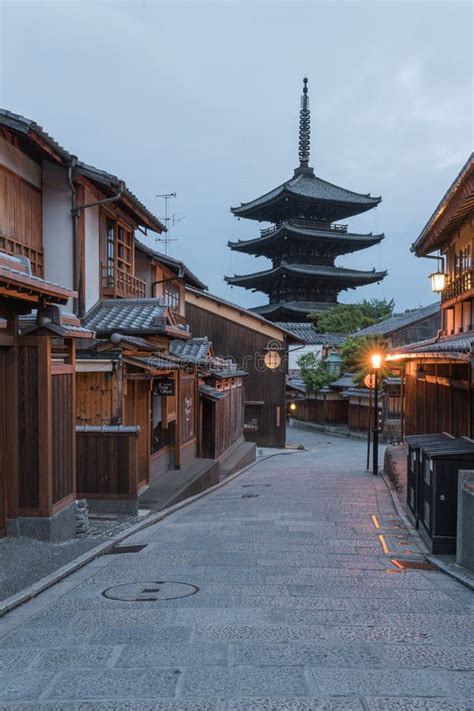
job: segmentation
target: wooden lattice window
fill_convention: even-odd
[[[133,236],[132,231],[117,223],[116,228],[117,262],[117,267],[128,274],[133,274]]]

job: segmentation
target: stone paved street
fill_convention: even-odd
[[[474,594],[441,572],[399,571],[389,561],[395,556],[417,556],[418,551],[397,517],[385,482],[364,472],[365,444],[291,429],[289,442],[302,442],[310,451],[271,457],[213,493],[125,541],[147,546],[137,553],[104,556],[0,620],[0,709],[152,711],[249,711],[335,709],[394,711],[398,709],[474,709]]]

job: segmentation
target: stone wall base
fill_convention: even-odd
[[[7,536],[13,536],[31,538],[37,539],[52,543],[62,543],[66,541],[74,539],[76,535],[76,503],[73,502],[51,517],[21,517],[7,520]]]

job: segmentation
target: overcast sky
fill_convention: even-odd
[[[273,2],[200,2],[165,2],[141,0],[130,2],[10,2],[3,0],[1,30],[2,106],[35,120],[78,158],[120,176],[155,215],[164,216],[163,202],[155,194],[177,192],[169,210],[182,219],[171,231],[170,254],[184,260],[215,293],[248,307],[267,302],[265,295],[225,286],[223,274],[246,273],[268,267],[267,259],[232,253],[226,246],[229,239],[256,237],[261,224],[235,219],[228,208],[253,199],[290,178],[297,163],[297,135],[302,76],[309,76],[312,127],[311,164],[318,176],[352,190],[384,197],[381,206],[349,221],[354,232],[383,231],[387,237],[380,246],[338,259],[339,266],[390,271],[384,283],[341,293],[342,302],[374,297],[395,297],[397,311],[433,302],[427,276],[434,266],[431,260],[417,260],[408,250],[472,150],[472,5],[467,2]]]

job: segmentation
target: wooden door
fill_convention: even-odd
[[[6,518],[6,394],[5,390],[6,382],[6,348],[0,348],[0,537],[5,536]]]
[[[140,428],[140,434],[138,438],[138,462],[137,483],[138,489],[148,484],[149,480],[150,438],[150,381],[146,380],[133,380],[129,379],[127,385],[127,392],[125,400],[125,425],[138,425]]]

